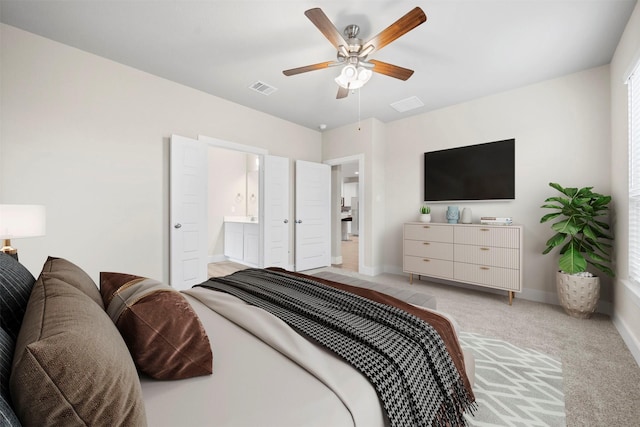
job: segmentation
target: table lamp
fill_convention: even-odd
[[[11,246],[11,239],[41,236],[45,235],[45,222],[46,214],[45,207],[41,205],[0,204],[0,237],[3,241],[3,246],[0,251],[8,254],[12,256],[17,260],[19,256],[17,250]]]

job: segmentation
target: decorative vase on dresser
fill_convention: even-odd
[[[470,208],[463,208],[462,213],[460,219],[460,223],[467,224],[473,223],[472,222],[472,212]]]
[[[510,306],[515,292],[522,292],[522,270],[523,227],[518,225],[500,226],[479,224],[419,223],[404,223],[403,264],[403,271],[410,274],[410,283],[412,283],[414,274],[508,291]]]
[[[448,223],[455,224],[458,222],[459,216],[459,208],[456,206],[448,206],[446,213],[446,216]]]

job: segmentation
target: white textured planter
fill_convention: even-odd
[[[556,274],[558,295],[560,302],[566,313],[573,317],[580,318],[589,318],[595,310],[600,296],[600,282],[599,277],[581,277],[568,274],[558,271]]]
[[[419,222],[424,222],[426,223],[431,222],[431,214],[420,214],[419,220],[421,221]]]

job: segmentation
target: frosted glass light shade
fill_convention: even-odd
[[[335,78],[336,83],[340,86],[346,89],[356,89],[360,88],[369,81],[372,75],[371,71],[361,66],[357,67],[351,64],[347,64],[342,70],[339,76]]]
[[[9,239],[29,237],[42,236],[46,234],[46,211],[44,206],[40,205],[22,205],[4,204],[0,206],[0,239]]]

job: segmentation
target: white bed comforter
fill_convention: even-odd
[[[366,378],[338,357],[302,337],[279,319],[230,295],[201,288],[194,288],[183,292],[200,317],[211,341],[213,353],[213,375],[177,381],[159,381],[141,378],[149,426],[213,426],[254,427],[345,426],[380,427],[385,425],[385,418],[375,391]]]

